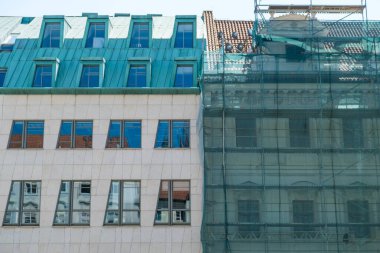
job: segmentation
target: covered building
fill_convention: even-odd
[[[334,5],[272,5],[256,4],[256,19],[250,28],[245,21],[214,20],[212,12],[203,12],[207,33],[207,50],[204,57],[204,77],[203,81],[205,178],[202,238],[204,252],[266,252],[270,253],[291,252],[379,252],[380,245],[379,186],[380,166],[379,145],[380,127],[378,58],[379,50],[380,22],[365,20],[365,5],[346,6]],[[238,40],[253,35],[252,50],[238,50]],[[323,20],[317,18],[326,15],[359,16],[360,20],[345,19]]]

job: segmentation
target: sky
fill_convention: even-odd
[[[114,13],[128,13],[136,15],[151,14],[161,14],[169,16],[186,14],[191,15],[201,15],[203,10],[213,10],[215,19],[233,19],[254,20],[254,0],[10,0],[0,0],[0,16],[32,16],[55,15],[80,16],[84,12],[96,12],[103,15],[114,15]],[[313,4],[360,4],[362,0],[291,0],[287,1],[283,0],[261,0],[262,3],[277,4],[309,4],[309,1],[313,1]],[[380,0],[367,0],[368,18],[380,20]]]

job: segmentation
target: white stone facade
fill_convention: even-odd
[[[157,253],[171,252],[191,253],[202,252],[200,239],[202,215],[202,198],[203,178],[201,140],[202,133],[201,124],[200,95],[0,95],[0,221],[3,221],[12,180],[42,180],[40,226],[0,226],[0,253],[87,253],[135,252],[144,253],[152,252]],[[61,180],[91,180],[91,217],[90,226],[52,226]],[[141,224],[128,226],[103,226],[104,217],[111,180],[141,180]],[[154,225],[155,212],[161,179],[182,179],[191,180],[191,225]],[[111,119],[136,119],[142,121],[142,149],[105,149],[109,124]],[[190,129],[191,137],[189,149],[153,149],[159,119],[183,119],[190,120]],[[56,149],[61,120],[93,120],[93,149]],[[6,149],[13,120],[44,120],[44,149]]]

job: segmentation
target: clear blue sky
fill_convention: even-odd
[[[203,10],[213,10],[215,18],[222,19],[253,19],[254,0],[0,0],[0,16],[31,16],[54,15],[81,15],[82,12],[97,12],[100,14],[112,15],[120,12],[136,14],[158,13],[171,16],[178,14],[194,14],[201,15]],[[380,20],[380,0],[367,0],[369,19],[376,19]],[[313,0],[313,4],[360,4],[361,0]],[[262,0],[262,2],[280,4],[300,4],[298,3],[308,4],[310,0],[292,0],[288,1],[282,0]]]

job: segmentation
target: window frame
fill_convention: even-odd
[[[198,80],[197,81],[198,72],[197,65],[197,60],[192,58],[182,58],[178,57],[180,58],[175,58],[175,62],[172,77],[172,87],[177,89],[181,89],[198,88],[198,84],[197,86]],[[176,80],[177,70],[179,66],[187,66],[185,65],[192,66],[193,68],[193,81],[192,86],[188,87],[176,87]]]
[[[192,222],[191,215],[192,210],[191,205],[192,201],[191,186],[191,180],[189,179],[161,179],[160,181],[155,210],[154,216],[154,220],[153,224],[155,225],[162,226],[176,226],[180,225],[191,226],[191,220]],[[173,222],[173,211],[178,210],[173,208],[173,183],[176,182],[188,182],[189,184],[189,209],[184,209],[184,211],[188,211],[189,213],[189,222],[185,222],[181,223],[177,222]],[[156,216],[159,209],[158,210],[159,199],[162,183],[164,182],[167,181],[168,183],[168,208],[167,210],[169,215],[168,218],[168,222],[166,223],[157,223],[156,220]]]
[[[128,39],[127,44],[129,49],[147,49],[152,48],[152,39],[153,41],[152,32],[152,16],[148,15],[144,16],[134,15],[132,15],[129,27],[128,35]],[[148,47],[131,47],[132,45],[132,40],[133,28],[135,23],[148,23],[149,32],[149,36]]]
[[[52,225],[57,227],[68,226],[83,226],[87,227],[91,225],[91,214],[92,188],[92,184],[91,180],[61,180],[60,182],[58,194],[55,211],[54,213]],[[89,183],[90,187],[90,193],[88,194],[90,199],[90,203],[89,207],[88,212],[90,215],[88,224],[80,223],[73,223],[73,213],[76,212],[86,210],[84,209],[74,209],[73,207],[74,191],[74,184],[77,183]],[[68,224],[56,223],[55,224],[56,216],[58,211],[59,201],[61,193],[61,186],[63,182],[70,182],[70,194],[69,198],[70,204],[67,212],[69,213],[68,220]],[[67,192],[67,186],[66,184],[65,192]],[[84,193],[82,194],[86,194],[88,193]]]
[[[63,48],[64,41],[65,35],[70,28],[71,28],[70,24],[66,21],[65,17],[60,15],[44,15],[43,18],[42,23],[40,29],[38,43],[39,48],[50,49],[58,48]],[[60,25],[60,33],[59,46],[57,47],[44,47],[42,46],[44,33],[46,25],[49,23],[59,23]]]
[[[58,58],[50,57],[43,57],[39,58],[35,58],[33,61],[33,66],[32,71],[30,75],[28,83],[30,84],[30,88],[37,89],[46,89],[55,88],[59,69],[60,61]],[[52,70],[51,74],[52,74],[51,86],[49,87],[34,87],[34,82],[36,71],[38,66],[49,66],[47,65],[52,65]]]
[[[42,149],[44,148],[44,144],[45,126],[45,121],[43,120],[13,120],[12,123],[10,132],[7,145],[7,149],[11,149],[9,150],[16,149]],[[42,147],[36,148],[31,147],[27,147],[27,124],[31,122],[42,123],[43,125],[42,143]],[[16,122],[22,122],[23,124],[22,134],[21,141],[21,147],[14,148],[10,147],[12,134],[13,127],[15,123]]]
[[[122,120],[118,119],[111,119],[109,124],[106,142],[105,147],[105,149],[133,149],[137,150],[142,148],[142,120],[126,119]],[[140,147],[136,148],[125,147],[124,139],[125,135],[124,136],[125,124],[127,122],[139,122],[140,124]],[[110,128],[113,121],[117,121],[121,123],[120,132],[120,146],[119,148],[107,147],[110,132]]]
[[[341,128],[342,134],[342,140],[343,148],[346,149],[364,149],[365,147],[365,128],[363,125],[363,119],[365,118],[342,118]],[[347,125],[351,126],[353,128],[346,128]],[[356,126],[360,126],[360,129],[356,128]],[[348,141],[347,140],[351,139],[351,141],[346,142]],[[356,141],[360,141],[357,144]],[[359,140],[356,139],[359,138]],[[349,137],[348,139],[346,138]]]
[[[371,222],[371,202],[367,199],[350,199],[346,201],[347,215],[347,221],[349,225],[348,228],[349,233],[354,236],[354,238],[362,239],[365,238],[371,238],[373,235],[373,233],[370,226],[365,227],[365,225],[369,225]],[[368,209],[367,209],[368,221],[359,223],[360,222],[351,222],[350,219],[350,208],[349,208],[351,203],[353,203],[357,206],[357,203],[366,203]],[[357,214],[358,213],[356,210],[352,210]],[[357,234],[362,234],[358,237]],[[364,232],[362,231],[360,230],[364,230]],[[350,226],[353,225],[355,226]]]
[[[83,150],[92,149],[93,147],[93,131],[94,121],[92,120],[68,120],[62,119],[61,122],[58,134],[56,149],[60,150],[77,149],[85,149]],[[76,123],[79,122],[90,122],[92,123],[92,127],[91,138],[92,138],[91,147],[81,148],[75,147],[76,131]],[[60,140],[59,142],[63,121],[64,122],[71,122],[72,125],[71,130],[71,139],[70,137],[71,144],[69,148],[65,148],[59,147]]]
[[[125,78],[126,78],[125,84],[126,88],[131,89],[132,89],[151,88],[151,59],[149,58],[141,58],[135,57],[133,58],[128,58],[128,60]],[[128,85],[128,81],[130,72],[130,68],[134,65],[145,65],[146,69],[146,86],[144,87],[129,87]]]
[[[301,118],[290,118],[288,119],[289,137],[289,147],[292,148],[311,148],[311,139],[310,122],[310,118],[308,117],[303,117]],[[291,127],[295,122],[299,122],[302,120],[306,125],[306,132],[307,138],[301,140],[304,136],[303,137],[304,132],[302,130],[302,137],[300,134],[301,132],[299,128],[296,129]],[[307,144],[302,141],[306,140]],[[300,144],[302,142],[301,146]]]
[[[192,23],[193,25],[193,47],[190,47],[194,49],[197,48],[197,39],[196,41],[197,35],[197,16],[195,15],[176,15],[175,18],[175,24],[174,24],[172,40],[171,45],[172,48],[181,49],[190,49],[188,48],[183,47],[177,48],[175,46],[176,36],[178,28],[179,23]]]
[[[306,237],[302,235],[304,234],[311,234],[315,235],[316,231],[315,227],[313,226],[316,222],[316,204],[314,200],[310,199],[293,199],[291,204],[292,208],[292,215],[291,219],[293,224],[294,224],[293,231],[293,237],[296,238],[300,238],[304,239],[309,237]],[[297,203],[301,203],[304,207],[306,203],[311,204],[312,221],[311,223],[303,222],[296,222],[295,215],[300,213],[298,211],[296,214],[295,206]],[[301,229],[306,229],[304,230],[299,230]],[[307,213],[310,214],[310,212]]]
[[[93,17],[88,17],[86,23],[85,30],[82,41],[82,47],[85,49],[90,49],[88,50],[95,49],[102,49],[107,48],[108,45],[109,33],[111,30],[112,29],[112,25],[110,21],[108,16],[104,15],[99,15],[101,16]],[[99,48],[90,47],[86,47],[87,38],[88,36],[89,30],[91,23],[104,23],[105,27],[105,30],[104,43],[103,47]]]
[[[23,226],[28,227],[26,226],[32,227],[30,226],[36,227],[40,226],[41,216],[41,197],[42,181],[40,180],[12,180],[11,182],[6,205],[3,219],[2,226],[7,227]],[[38,193],[32,195],[39,195],[39,209],[36,211],[32,211],[28,210],[24,211],[23,205],[25,193],[24,183],[40,183],[40,189]],[[19,206],[17,211],[11,211],[12,212],[17,212],[18,214],[18,220],[17,224],[7,224],[5,223],[6,215],[8,211],[8,205],[11,197],[12,187],[14,182],[18,182],[20,183],[19,192],[20,190],[20,195],[18,200],[19,202]],[[39,217],[39,223],[34,224],[28,223],[23,223],[22,220],[23,214],[24,212],[31,213],[38,213]]]
[[[105,211],[103,222],[104,227],[105,226],[139,226],[141,223],[141,180],[135,180],[131,179],[133,180],[111,180],[110,187],[108,192],[108,196]],[[139,198],[140,204],[139,209],[138,211],[131,209],[125,209],[123,208],[124,204],[124,182],[138,182],[139,184]],[[118,223],[106,223],[107,213],[108,209],[108,205],[110,198],[110,194],[112,190],[112,183],[114,182],[118,182],[119,184],[118,200],[119,205],[118,210],[109,210],[112,211],[110,212],[115,211],[119,212],[119,216]],[[122,222],[123,214],[124,211],[135,211],[139,213],[140,218],[138,223],[124,223]]]
[[[154,148],[155,150],[166,149],[177,149],[181,150],[186,149],[190,149],[191,147],[191,120],[189,119],[182,119],[184,120],[178,119],[169,119],[171,120],[165,119],[160,119],[157,124],[155,140],[154,144]],[[173,129],[173,122],[188,122],[189,124],[189,143],[188,147],[171,147],[173,146],[172,142],[173,136],[172,137]],[[168,134],[168,147],[156,147],[158,132],[160,124],[161,121],[168,121],[169,125]]]
[[[238,116],[236,117],[235,118],[235,143],[237,148],[250,149],[254,148],[253,149],[258,147],[258,133],[257,118],[255,117],[244,117]],[[254,125],[254,129],[250,128],[245,128],[239,127],[238,129],[238,122],[244,121],[245,120],[251,120],[255,123],[251,124]],[[242,130],[243,129],[246,131],[252,130],[253,133],[254,131],[254,135],[250,135],[246,134],[245,136],[240,135],[240,132],[238,136],[238,130]],[[245,143],[241,143],[241,139],[252,139],[252,142],[249,142],[250,145],[241,145]]]
[[[3,72],[4,76],[3,82],[0,86],[0,89],[4,87],[5,87],[6,80],[8,69],[5,67],[0,67],[0,71],[1,75]]]
[[[104,58],[100,57],[83,57],[85,58],[81,58],[80,63],[79,70],[78,68],[77,82],[78,86],[76,87],[79,89],[93,89],[102,88],[103,86],[105,74],[105,67],[106,61]],[[96,65],[100,66],[99,67],[99,83],[97,87],[92,87],[86,86],[88,87],[82,87],[80,86],[82,75],[83,70],[85,66],[94,66]]]

